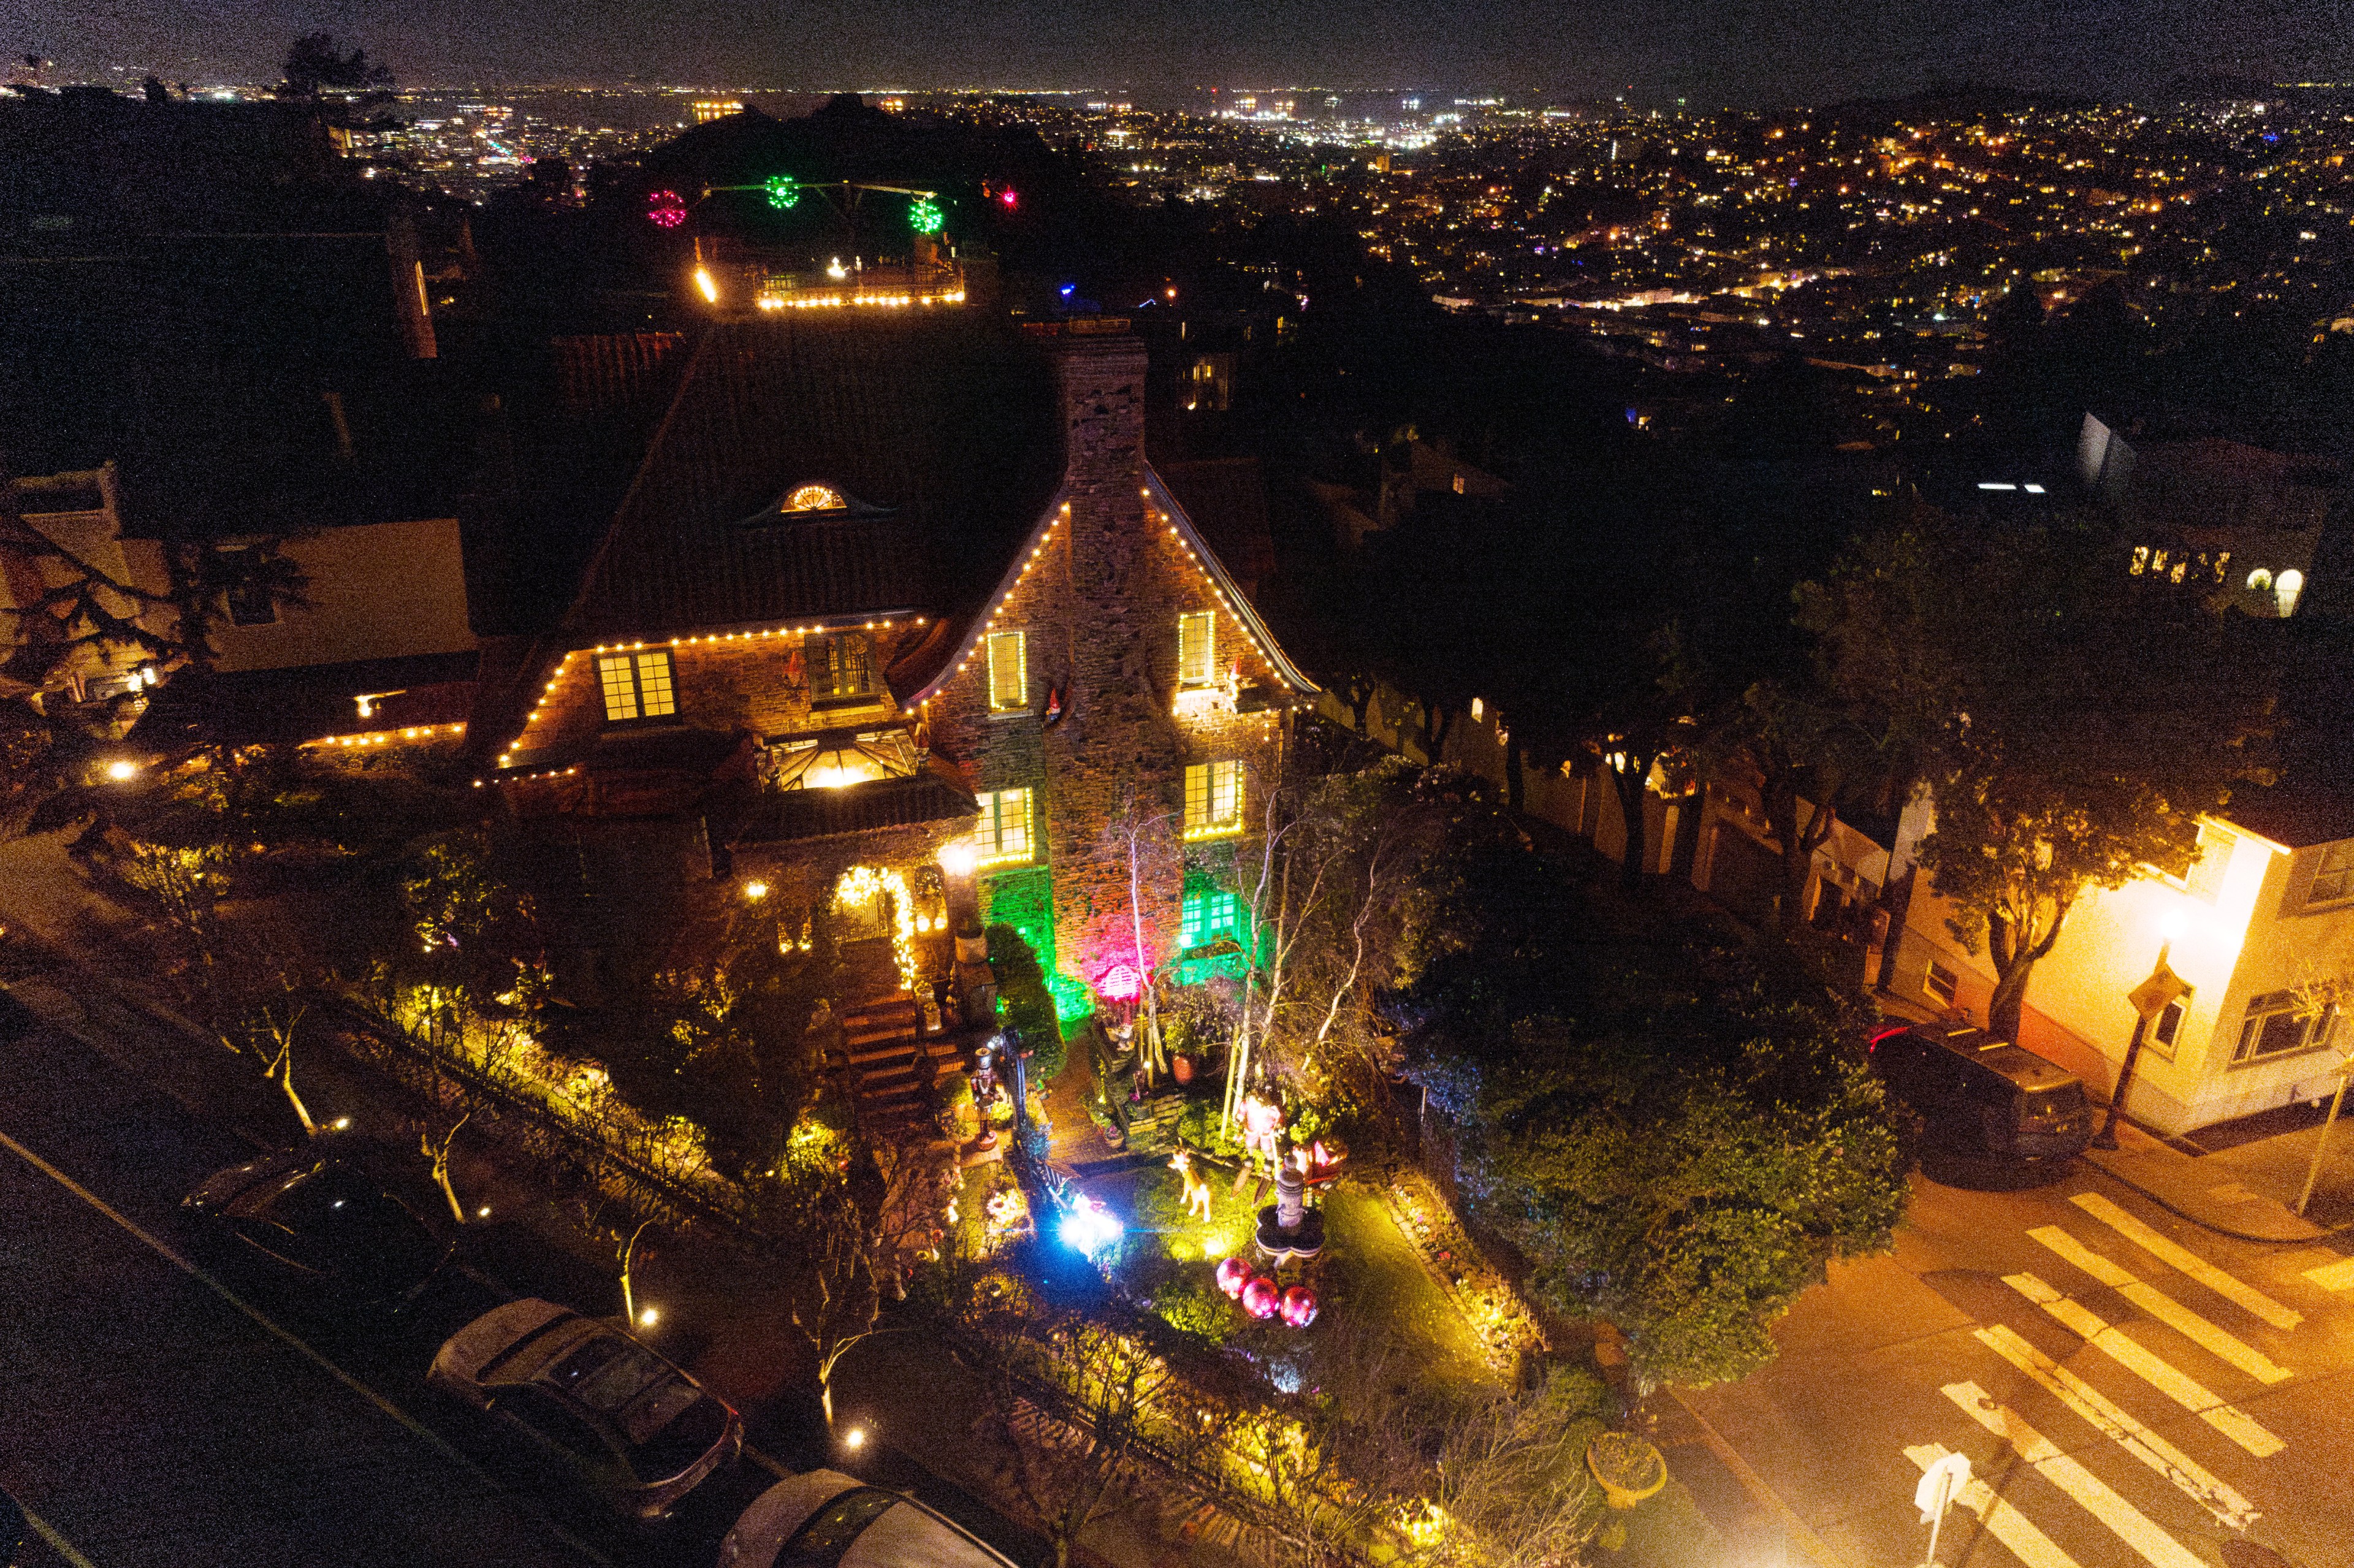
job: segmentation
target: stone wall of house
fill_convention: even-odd
[[[1104,843],[1105,830],[1131,794],[1171,820],[1172,851],[1187,764],[1235,758],[1263,780],[1278,731],[1273,715],[1236,714],[1222,694],[1178,692],[1178,616],[1203,610],[1218,612],[1215,666],[1246,683],[1273,683],[1274,671],[1147,491],[1142,445],[1145,351],[1140,341],[1125,337],[1065,339],[1055,355],[1067,435],[1065,498],[1013,588],[990,608],[927,709],[936,754],[956,765],[976,791],[1027,786],[1036,791],[1039,846],[1052,870],[1055,960],[1065,976],[1094,985],[1117,963],[1136,961],[1127,863]],[[1020,714],[992,714],[988,707],[986,635],[991,630],[1026,632],[1029,706]],[[1142,897],[1148,965],[1165,961],[1178,928],[1182,867],[1170,853]],[[1043,717],[1051,693],[1061,694],[1063,715],[1050,726]]]
[[[859,630],[871,640],[877,692],[870,701],[813,704],[809,664],[822,656],[822,635],[769,630],[646,641],[645,649],[668,648],[672,655],[678,724],[726,733],[748,729],[763,737],[823,728],[881,725],[898,716],[896,705],[881,683],[880,671],[905,646],[927,635],[926,624],[885,622]],[[518,736],[501,737],[515,767],[529,767],[535,754],[571,749],[593,739],[607,728],[598,671],[599,650],[590,647],[571,652],[544,688],[537,715]]]

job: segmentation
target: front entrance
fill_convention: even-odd
[[[835,883],[831,906],[839,949],[846,972],[846,992],[852,996],[871,995],[912,989],[915,983],[914,909],[906,878],[896,871],[860,865],[847,869]]]

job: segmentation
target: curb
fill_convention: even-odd
[[[2193,1214],[2137,1180],[2115,1169],[2088,1151],[2082,1158],[2094,1168],[2154,1202],[2168,1213],[2212,1234],[2250,1244],[2272,1246],[2308,1245],[2354,1232],[2354,1222],[2317,1231],[2311,1235],[2291,1237],[2261,1235],[2241,1231]]]

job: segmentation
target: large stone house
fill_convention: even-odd
[[[608,900],[649,863],[615,848],[666,834],[694,874],[716,875],[793,917],[826,910],[838,935],[887,954],[902,983],[948,972],[949,933],[975,916],[1015,925],[1038,950],[1067,1016],[1096,993],[1123,996],[1232,906],[1196,878],[1195,908],[1180,910],[1186,883],[1168,865],[1146,885],[1140,954],[1125,864],[1105,848],[1105,826],[1133,798],[1193,843],[1240,833],[1293,707],[1314,694],[1144,455],[1145,349],[1119,321],[1084,319],[1017,326],[992,313],[949,309],[785,313],[715,323],[694,347],[652,443],[555,626],[492,646],[472,735],[482,781]]]

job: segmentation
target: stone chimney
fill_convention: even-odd
[[[1136,547],[1143,540],[1144,408],[1148,354],[1141,341],[1128,334],[1124,320],[1083,320],[1067,323],[1055,344],[1054,360],[1065,430],[1067,498],[1071,508],[1073,586],[1087,596],[1119,584]]]

